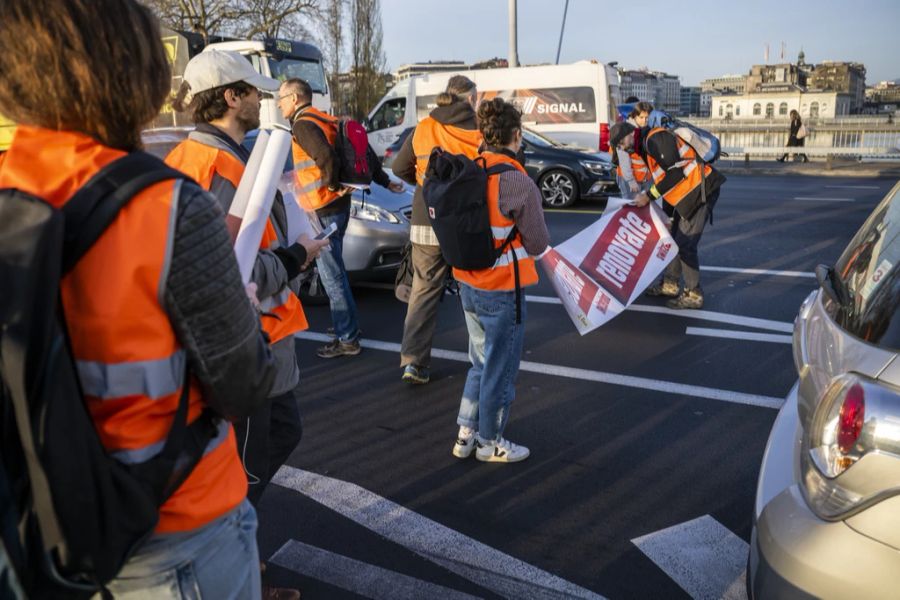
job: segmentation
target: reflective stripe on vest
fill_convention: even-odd
[[[452,154],[462,154],[472,159],[478,156],[478,149],[482,142],[482,134],[477,130],[469,130],[450,125],[443,124],[431,117],[426,117],[417,125],[413,135],[412,146],[416,159],[416,180],[419,186],[423,185],[427,164],[431,153],[434,148],[439,147]]]
[[[132,199],[59,285],[73,356],[80,375],[84,376],[85,401],[103,446],[122,461],[140,461],[153,456],[165,441],[181,396],[185,356],[163,302],[181,189],[180,182],[165,181],[150,186]],[[84,134],[20,126],[13,144],[6,155],[0,177],[0,187],[14,187],[41,198],[56,207],[62,207],[89,178],[124,153],[103,146]],[[156,532],[186,531],[201,527],[229,512],[246,497],[247,484],[231,426],[225,423],[222,439],[207,447],[206,453],[183,484],[162,506]],[[188,421],[194,421],[206,406],[199,384],[192,379],[188,393]]]
[[[294,168],[295,193],[302,207],[307,211],[313,211],[328,205],[340,196],[339,192],[328,190],[330,183],[322,181],[322,173],[310,155],[297,143],[296,139],[292,139],[292,157]],[[303,110],[297,119],[313,123],[321,130],[330,146],[334,147],[338,128],[338,119],[311,106]],[[317,118],[311,115],[315,115],[322,118]]]
[[[646,141],[660,132],[666,132],[674,137],[681,160],[675,163],[674,167],[681,168],[684,175],[683,179],[663,195],[664,200],[674,207],[682,200],[694,191],[702,182],[703,176],[698,168],[699,163],[694,150],[678,136],[662,128],[657,128],[650,131],[646,138]],[[659,184],[665,177],[666,173],[651,155],[647,153],[647,163],[655,184]],[[708,165],[704,165],[704,174],[709,175],[713,169]]]
[[[165,444],[165,440],[163,440],[138,449],[111,451],[108,453],[119,461],[126,464],[138,464],[144,462],[153,458],[163,450]],[[216,434],[207,445],[203,453],[204,456],[217,449],[221,444],[227,440],[231,428],[229,423],[223,420],[219,420],[217,426],[217,430]]]
[[[205,144],[197,140],[188,139],[177,146],[166,158],[166,163],[193,177],[203,187],[208,190],[216,174],[225,178],[237,189],[245,167],[244,163],[228,151]],[[287,287],[282,292],[276,294],[278,302],[272,302],[272,297],[261,299],[261,305],[266,302],[265,312],[275,316],[262,316],[261,323],[272,344],[309,327],[300,300]],[[266,224],[260,244],[261,250],[273,250],[281,246],[270,218]]]
[[[479,270],[464,270],[453,268],[453,274],[456,279],[478,289],[492,291],[515,290],[515,271],[514,256],[518,261],[520,287],[524,287],[536,284],[539,280],[534,260],[528,254],[521,242],[521,235],[517,233],[504,252],[498,258],[491,268]],[[501,248],[515,225],[514,221],[503,215],[499,205],[499,187],[501,173],[488,176],[487,197],[491,227],[495,248]],[[504,155],[491,152],[482,153],[487,168],[502,163],[511,164],[522,173],[526,173],[517,161]]]

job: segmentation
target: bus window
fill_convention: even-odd
[[[270,57],[268,61],[272,78],[282,81],[292,78],[299,78],[304,80],[311,86],[313,93],[328,94],[328,89],[324,69],[320,62],[287,57],[277,60]]]

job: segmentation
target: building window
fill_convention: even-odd
[[[729,117],[730,116],[733,114],[733,106],[732,104],[728,104],[726,107],[726,113]]]
[[[817,102],[812,102],[810,105],[809,116],[812,118],[817,118],[819,115],[819,103]]]
[[[740,110],[741,108],[739,104],[735,109],[735,114],[736,116],[740,116],[741,110]]]
[[[766,118],[770,118],[774,116],[774,103],[767,103],[766,108]]]
[[[783,116],[788,114],[788,107],[787,103],[783,102],[779,104],[779,115]]]
[[[757,116],[761,115],[761,104],[756,102],[753,106],[753,116]]]
[[[719,105],[719,116],[722,117],[724,113],[724,109],[722,105]]]

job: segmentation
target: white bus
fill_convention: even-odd
[[[368,116],[366,124],[371,145],[379,155],[383,155],[386,148],[393,143],[404,129],[414,126],[434,108],[436,96],[445,89],[449,78],[457,74],[464,75],[476,83],[480,99],[499,97],[515,102],[523,112],[523,121],[528,127],[565,143],[593,150],[608,151],[609,128],[616,120],[616,105],[620,103],[618,75],[614,67],[595,61],[581,61],[573,64],[461,71],[457,73],[436,73],[413,77],[399,82],[381,99]]]

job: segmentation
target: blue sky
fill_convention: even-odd
[[[769,42],[769,63],[779,62],[782,40],[786,45],[785,58],[795,62],[802,45],[808,62],[817,63],[826,60],[863,62],[867,68],[867,84],[900,77],[900,0],[817,1],[735,0],[728,2],[692,0],[686,2],[570,0],[560,63],[592,58],[607,62],[614,60],[626,68],[646,67],[679,75],[683,85],[695,85],[707,77],[748,72],[752,65],[764,63],[764,45]],[[385,50],[390,70],[409,62],[456,59],[470,62],[507,54],[507,0],[381,0]],[[565,0],[518,0],[518,51],[520,63],[553,62],[555,58]]]

